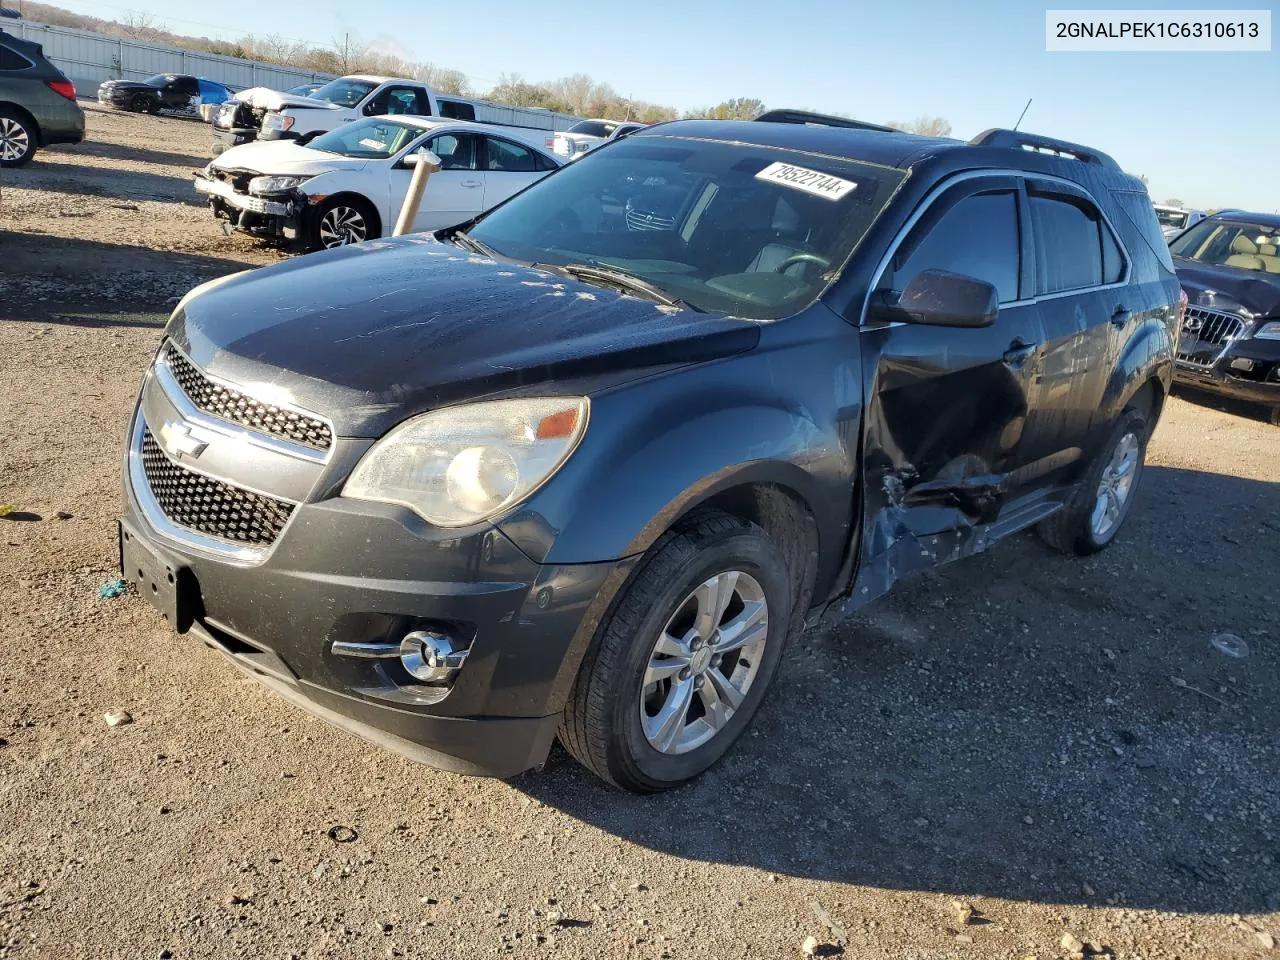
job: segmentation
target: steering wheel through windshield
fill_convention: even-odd
[[[783,273],[789,267],[797,263],[813,263],[824,269],[828,269],[831,265],[830,261],[816,254],[810,253],[797,253],[786,258],[774,267],[774,272]]]

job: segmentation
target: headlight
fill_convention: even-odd
[[[393,429],[366,453],[344,486],[343,497],[399,504],[412,509],[428,522],[443,527],[462,527],[490,518],[527,498],[558,470],[571,454],[586,430],[589,407],[587,397],[487,401],[447,408],[415,417]]]
[[[1253,337],[1259,339],[1280,340],[1280,321],[1272,321],[1264,323],[1254,334]]]
[[[258,195],[280,193],[294,188],[302,184],[307,178],[295,176],[261,176],[250,179],[248,186],[248,190],[250,194]]]
[[[284,131],[291,129],[295,122],[295,118],[289,115],[273,114],[267,114],[264,124],[267,128]]]

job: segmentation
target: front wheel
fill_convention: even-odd
[[[558,738],[576,759],[607,782],[635,792],[654,792],[674,787],[701,774],[725,754],[753,718],[778,667],[790,624],[793,592],[787,565],[776,547],[759,526],[723,513],[706,513],[662,537],[642,563],[585,658],[561,720]]]
[[[144,113],[150,111],[151,99],[145,95],[141,94],[136,94],[130,99],[128,109],[132,112]]]
[[[315,214],[309,244],[310,249],[330,249],[378,237],[376,214],[371,205],[359,198],[347,197],[337,197],[324,202]]]
[[[1129,409],[1123,412],[1115,424],[1108,440],[1088,469],[1077,489],[1062,511],[1042,523],[1037,530],[1047,543],[1066,552],[1084,556],[1100,551],[1113,541],[1129,512],[1144,468],[1146,448],[1150,430],[1145,414],[1141,410]]]

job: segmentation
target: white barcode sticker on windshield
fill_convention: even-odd
[[[825,173],[786,163],[774,162],[763,169],[755,175],[757,179],[770,181],[831,200],[837,201],[856,188],[856,182],[845,180]]]

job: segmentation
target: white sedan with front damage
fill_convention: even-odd
[[[389,235],[397,222],[420,150],[428,150],[441,160],[441,169],[431,175],[410,232],[436,230],[462,223],[493,207],[559,167],[563,161],[523,138],[519,129],[476,123],[402,116],[379,116],[350,122],[303,145],[292,141],[254,142],[226,150],[196,175],[196,191],[207,197],[214,215],[235,229],[309,250],[338,246]]]

